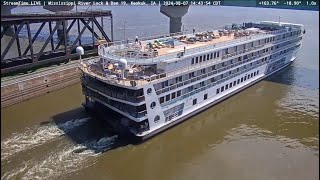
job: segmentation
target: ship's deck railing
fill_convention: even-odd
[[[226,81],[234,77],[239,76],[239,75],[251,70],[266,63],[266,62],[259,64],[255,66],[250,67],[246,69],[236,73],[230,76],[228,76],[215,82],[213,82],[205,86],[191,91],[172,100],[166,102],[160,105],[163,106],[161,107],[167,106],[176,102],[182,99],[184,99],[198,93],[211,87]]]
[[[147,110],[142,110],[144,111],[137,112],[132,109],[130,109],[131,106],[124,107],[121,103],[116,101],[116,103],[110,103],[110,101],[107,96],[102,95],[98,92],[96,92],[93,90],[86,87],[84,90],[84,93],[89,96],[94,97],[95,99],[100,101],[120,111],[125,114],[131,116],[135,118],[142,118],[146,116],[147,114]]]
[[[204,61],[201,63],[196,64],[185,67],[180,68],[170,72],[168,72],[161,74],[157,74],[157,76],[168,77],[174,76],[180,74],[187,72],[193,71],[193,70],[202,68],[203,67],[208,67],[208,66],[216,64],[218,62],[223,61],[219,59],[212,59],[210,60]],[[265,47],[270,47],[274,45],[275,44],[273,44],[269,42],[270,43],[268,43],[261,45],[257,45],[253,47],[248,48],[241,51],[249,52],[253,50],[261,49],[261,48]],[[297,36],[287,39],[285,40],[287,41],[283,41],[284,42],[289,41],[296,38],[298,39],[301,36]],[[239,56],[240,55],[244,53],[239,52],[239,53],[232,56],[231,57]],[[156,79],[151,81],[154,82],[161,78],[155,78]],[[286,46],[284,47],[280,47],[283,48],[288,47]],[[282,40],[281,42],[282,44]],[[228,58],[230,58],[229,56]]]
[[[79,67],[84,71],[87,72],[96,77],[97,75],[103,80],[113,83],[120,84],[125,86],[129,86],[136,87],[144,85],[152,81],[153,83],[165,77],[169,77],[184,73],[189,72],[196,69],[200,69],[202,67],[207,67],[208,65],[212,65],[222,60],[218,59],[212,59],[210,60],[204,61],[204,62],[174,70],[175,71],[158,74],[153,75],[146,79],[132,80],[117,80],[117,78],[110,78],[110,75],[108,75],[102,72],[98,71],[96,71],[86,64],[81,64],[83,65]],[[270,44],[270,42],[262,45],[259,45],[246,49],[246,52],[253,50],[259,49],[266,46],[270,47],[275,44]],[[301,37],[302,36],[294,36],[284,40],[282,42],[281,39],[278,43],[289,41],[293,39]],[[238,53],[237,56],[242,54],[243,53]],[[285,47],[281,47],[282,50],[284,48],[288,46],[286,46]]]
[[[301,41],[299,40],[297,41],[282,47],[275,50],[270,51],[256,55],[252,57],[248,57],[247,59],[243,59],[242,61],[234,63],[219,69],[208,72],[207,72],[204,74],[199,75],[191,79],[186,80],[181,82],[178,82],[173,85],[159,89],[156,90],[157,95],[164,93],[177,88],[188,84],[197,81],[201,76],[200,80],[201,79],[204,77],[211,76],[212,74],[216,74],[231,68],[235,67],[239,65],[250,61],[261,57],[279,52],[285,49],[293,47],[298,43]],[[209,67],[206,65],[204,65],[204,67]],[[298,38],[300,37],[295,37]],[[197,68],[200,66],[196,67]]]
[[[93,83],[89,81],[84,79],[85,78],[81,78],[81,81],[87,86],[93,89],[97,90],[102,93],[106,95],[109,98],[114,99],[118,99],[133,103],[139,103],[144,101],[145,99],[145,97],[143,96],[136,96],[138,97],[133,96],[129,96],[125,95],[125,92],[121,92],[108,89],[103,86],[96,83]]]
[[[184,99],[191,96],[195,94],[197,94],[202,91],[212,87],[216,85],[226,81],[239,75],[249,71],[253,69],[266,63],[266,61],[262,62],[264,63],[259,63],[258,65],[250,67],[234,74],[230,76],[228,76],[215,82],[213,82],[202,87],[198,89],[193,90],[187,93],[173,99],[168,101],[161,104],[162,107],[167,106],[176,102],[182,99]],[[287,55],[291,53],[291,51],[286,53],[285,53],[281,55],[281,57],[276,58],[279,59],[280,59]],[[296,49],[292,50],[293,51]]]
[[[179,52],[170,53],[165,55],[157,56],[159,57],[147,58],[131,58],[125,57],[120,56],[113,54],[113,50],[119,49],[123,49],[127,46],[123,44],[121,45],[115,45],[107,47],[104,45],[100,45],[98,49],[98,51],[99,55],[108,59],[119,60],[122,58],[124,58],[129,62],[127,63],[142,64],[150,64],[159,62],[170,59],[177,58],[177,55]],[[235,44],[241,42],[258,39],[270,35],[280,34],[289,31],[286,29],[283,29],[274,31],[266,32],[261,32],[258,34],[254,34],[249,37],[243,37],[236,39],[221,42],[214,44],[197,47],[189,49],[186,50],[185,55],[189,55],[200,52],[208,50],[212,50],[212,49],[229,45]],[[165,38],[168,37],[172,37],[172,35],[168,34],[169,35],[156,36],[159,37]],[[152,38],[148,38],[148,39],[152,39],[153,37]]]

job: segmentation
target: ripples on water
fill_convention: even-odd
[[[54,149],[43,157],[38,157],[19,164],[17,167],[2,175],[1,179],[14,179],[18,178],[27,179],[50,179],[60,177],[91,165],[90,162],[93,162],[95,157],[107,150],[116,142],[117,135],[109,137],[103,137],[98,139],[94,139],[77,145],[69,145],[63,144],[63,148]],[[90,118],[84,118],[80,119],[77,119],[58,124],[51,123],[41,126],[36,126],[32,128],[28,128],[23,133],[15,134],[1,142],[1,163],[4,167],[8,163],[10,163],[10,158],[27,152],[41,145],[45,146],[50,142],[56,140],[61,137],[66,133],[79,127],[85,124]]]
[[[2,141],[1,142],[1,161],[2,161],[13,155],[22,151],[30,149],[36,146],[38,146],[48,142],[62,135],[66,132],[72,129],[85,123],[89,118],[82,118],[84,119],[79,119],[68,121],[64,123],[56,125],[54,123],[50,123],[46,125],[42,126],[36,126],[31,128],[27,128],[23,133],[16,133],[14,134],[10,137]]]

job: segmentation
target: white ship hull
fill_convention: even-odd
[[[193,43],[176,47],[162,46],[164,50],[159,51],[162,56],[149,58],[153,54],[143,54],[137,45],[130,45],[113,47],[100,47],[101,61],[88,63],[82,68],[83,74],[82,80],[83,90],[86,97],[86,108],[91,104],[97,105],[90,108],[97,114],[107,117],[104,107],[120,114],[122,118],[115,120],[106,120],[111,126],[122,134],[130,136],[137,140],[145,140],[222,101],[288,66],[295,60],[302,43],[302,25],[284,23],[284,27],[275,22],[265,22],[260,24],[255,24],[255,28],[247,28],[251,31],[254,31],[253,36],[235,39],[236,34],[225,34],[220,40],[204,42],[200,41],[195,43],[205,48],[197,48]],[[278,29],[270,32],[257,33],[261,29],[270,27]],[[184,51],[177,54],[166,54],[166,53],[179,50],[184,47]],[[140,53],[147,56],[147,58],[137,59]],[[120,54],[124,55],[129,61],[119,57]],[[181,39],[180,43],[186,43]],[[107,65],[109,69],[103,69]],[[115,66],[120,68],[113,70]],[[186,50],[187,46],[191,50]]]
[[[271,73],[267,75],[263,75],[259,77],[254,79],[248,83],[244,85],[229,91],[229,92],[222,96],[218,98],[214,99],[210,102],[204,104],[194,108],[183,114],[178,118],[175,119],[170,123],[144,136],[137,136],[139,137],[138,139],[142,140],[142,141],[152,137],[176,125],[199,113],[221,102],[238,93],[266,78],[284,69],[292,64],[296,58],[297,57],[292,57],[292,59],[285,64],[286,65],[282,67]],[[201,98],[203,96],[197,95]],[[293,55],[289,55],[289,57],[291,56]],[[233,81],[228,81],[231,82]]]

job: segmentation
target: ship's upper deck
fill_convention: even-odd
[[[273,25],[265,27],[263,26],[259,27],[257,23],[249,27],[238,25],[222,28],[224,29],[195,32],[190,34],[180,33],[163,35],[154,37],[131,39],[129,39],[125,42],[115,42],[108,44],[100,45],[98,52],[100,56],[110,60],[116,60],[125,59],[130,64],[138,64],[142,65],[155,64],[161,61],[171,60],[180,56],[179,53],[183,53],[184,56],[189,55],[210,49],[220,48],[230,45],[234,45],[243,43],[246,41],[251,41],[265,37],[265,38],[272,37],[272,35],[287,31],[284,26],[279,26]]]
[[[234,33],[230,33],[229,36],[222,36],[218,38],[214,39],[206,40],[201,41],[189,42],[186,40],[175,40],[178,39],[180,37],[185,37],[183,36],[175,36],[173,37],[175,42],[173,42],[178,44],[173,46],[175,47],[169,46],[165,46],[157,48],[156,49],[158,53],[158,56],[164,56],[168,54],[181,52],[185,50],[183,49],[186,48],[186,50],[189,50],[194,48],[201,47],[209,45],[213,45],[219,43],[227,41],[231,41],[235,39]],[[143,42],[142,43],[142,48],[145,47],[147,47],[150,42],[146,41],[145,41]],[[192,36],[190,35],[185,35],[186,38],[184,39],[192,38]],[[216,35],[216,37],[218,36],[220,35]]]
[[[205,52],[209,60],[209,53],[221,51],[221,57],[205,63],[215,63],[224,59],[230,57],[264,46],[264,44],[260,45],[255,44],[245,49],[241,49],[236,52],[223,54],[223,50],[230,47],[250,43],[262,39],[274,37],[288,32],[294,29],[301,29],[303,25],[292,25],[288,23],[284,25],[274,22],[262,22],[261,24],[257,23],[249,25],[249,27],[243,26],[234,26],[230,28],[225,28],[218,30],[195,32],[191,34],[185,34],[181,33],[171,34],[148,38],[143,38],[135,40],[128,40],[128,42],[122,43],[103,44],[99,46],[98,51],[100,58],[94,61],[83,62],[80,67],[85,72],[93,76],[99,76],[100,78],[109,82],[113,82],[119,85],[135,87],[146,84],[157,79],[167,78],[183,72],[190,71],[195,68],[201,67],[201,63],[192,65],[191,59],[180,57],[195,57],[198,52],[202,56]],[[178,62],[179,60],[180,65],[168,65],[173,61]],[[189,63],[182,63],[189,60]]]

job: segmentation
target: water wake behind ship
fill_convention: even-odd
[[[27,128],[24,132],[20,133],[15,133],[6,139],[1,142],[1,162],[7,159],[15,154],[35,147],[44,144],[53,140],[63,135],[74,128],[82,125],[87,122],[88,118],[83,118],[81,119],[76,119],[68,121],[63,123],[57,124],[51,122],[45,125],[39,126],[35,126],[31,128]]]

